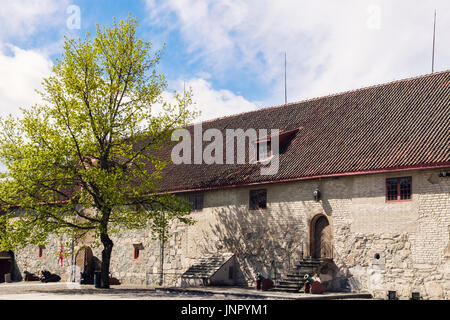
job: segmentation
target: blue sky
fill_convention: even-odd
[[[436,71],[450,69],[450,42],[445,32],[450,29],[450,2],[445,0],[428,1],[410,0],[389,1],[385,0],[299,1],[239,0],[136,0],[132,1],[106,0],[26,0],[2,1],[0,16],[0,116],[9,113],[18,113],[18,108],[38,103],[40,98],[33,91],[40,86],[41,79],[49,75],[55,58],[60,55],[64,36],[73,37],[84,36],[88,31],[95,32],[95,24],[111,25],[112,17],[124,18],[130,13],[140,21],[139,35],[159,48],[166,42],[166,51],[158,70],[165,74],[169,84],[169,90],[182,90],[184,83],[192,88],[197,109],[202,111],[202,120],[284,103],[284,51],[287,55],[288,102],[292,102],[431,72],[431,46],[434,8],[438,10],[436,53]],[[80,29],[69,29],[67,23],[74,5],[80,10]],[[167,99],[172,99],[168,92]]]

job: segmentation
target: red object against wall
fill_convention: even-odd
[[[310,293],[310,287],[311,287],[309,282],[305,282],[304,287],[304,293]]]
[[[262,283],[261,290],[265,291],[266,290],[272,289],[274,286],[274,284],[272,280],[270,279],[266,279],[262,281]]]
[[[310,285],[310,293],[313,294],[320,294],[326,291],[324,287],[320,282],[316,281]]]

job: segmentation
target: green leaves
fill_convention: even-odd
[[[161,208],[170,210],[169,217],[188,223],[189,208],[181,199],[166,195],[155,196],[161,172],[169,160],[159,157],[156,151],[169,142],[172,130],[185,126],[197,115],[188,108],[192,101],[190,92],[183,96],[177,95],[177,103],[173,105],[163,102],[161,94],[166,88],[165,77],[155,71],[162,55],[161,51],[152,52],[152,44],[136,37],[137,21],[130,16],[109,28],[97,26],[95,38],[87,35],[85,39],[65,39],[63,56],[56,63],[51,76],[43,80],[42,96],[44,103],[23,111],[23,117],[0,119],[0,160],[7,168],[7,173],[0,175],[0,205],[7,214],[1,217],[0,249],[24,244],[41,242],[50,233],[71,233],[82,234],[90,231],[99,233],[143,226],[150,221],[158,221]],[[156,116],[152,112],[152,106],[156,103],[162,104],[164,112]],[[144,204],[152,210],[127,210]],[[12,208],[21,208],[20,215],[11,212]]]

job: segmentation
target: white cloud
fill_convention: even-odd
[[[43,78],[49,76],[53,65],[49,56],[60,50],[61,40],[54,40],[45,37],[40,41],[38,49],[30,49],[28,46],[34,35],[50,28],[61,26],[65,29],[66,9],[71,1],[67,0],[17,0],[13,1],[2,1],[0,8],[0,116],[4,116],[10,113],[18,115],[20,107],[27,108],[36,103],[40,102],[40,97],[34,90],[39,88]],[[64,29],[58,29],[60,34]]]
[[[186,88],[192,88],[193,100],[195,103],[194,107],[201,111],[201,114],[198,120],[206,120],[244,112],[256,109],[256,105],[243,97],[235,94],[231,91],[222,89],[216,90],[212,87],[211,83],[201,78],[192,79],[186,82]]]
[[[1,2],[0,11],[0,39],[8,37],[21,38],[25,38],[35,33],[39,29],[47,28],[61,23],[62,19],[67,18],[59,13],[65,12],[70,0],[20,0],[8,1],[6,0]]]
[[[191,106],[193,110],[201,111],[201,115],[194,121],[196,122],[203,121],[239,113],[250,111],[256,109],[256,104],[247,100],[243,97],[235,94],[228,90],[221,89],[217,90],[212,87],[211,83],[201,78],[195,78],[184,82],[181,80],[171,81],[168,85],[179,93],[182,93],[184,88],[192,90],[194,104]],[[173,104],[176,102],[172,93],[164,92],[163,96],[164,100]],[[154,106],[154,115],[161,111],[161,106]]]
[[[148,0],[147,4],[153,23],[178,30],[187,44],[189,53],[206,64],[213,74],[224,74],[229,68],[240,69],[246,68],[259,75],[260,81],[268,86],[272,85],[272,99],[267,104],[279,103],[283,95],[284,51],[287,51],[288,65],[288,96],[290,101],[389,81],[431,72],[431,53],[433,18],[435,7],[438,12],[436,54],[436,70],[449,69],[450,43],[446,34],[450,27],[450,2],[446,0],[427,1],[413,0],[392,1],[384,0],[363,1],[359,0],[326,1],[252,0],[247,1],[233,0],[226,1],[186,0]]]
[[[12,53],[12,55],[7,55],[0,49],[0,68],[1,72],[0,81],[0,116],[4,116],[8,114],[18,114],[20,107],[27,108],[36,103],[40,102],[40,96],[34,91],[39,88],[43,78],[49,76],[53,65],[50,59],[38,51],[32,50],[26,50],[10,45],[6,46]]]

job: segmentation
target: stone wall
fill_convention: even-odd
[[[326,216],[333,230],[333,265],[320,277],[328,282],[329,288],[337,290],[370,291],[377,297],[386,298],[388,290],[395,290],[402,299],[411,298],[411,292],[419,292],[423,298],[449,298],[450,262],[449,228],[450,224],[450,179],[438,177],[439,170],[422,170],[403,172],[376,174],[311,180],[260,186],[232,188],[204,192],[204,208],[202,212],[191,214],[197,223],[192,226],[174,225],[171,238],[165,249],[165,285],[180,285],[180,275],[205,254],[220,252],[233,252],[249,285],[253,285],[257,271],[276,280],[283,276],[304,255],[308,256],[310,249],[310,222],[318,213]],[[146,284],[151,285],[158,282],[159,260],[159,242],[151,239],[149,230],[134,230],[115,236],[111,272],[124,283]],[[412,201],[385,202],[385,181],[387,177],[412,176]],[[248,210],[249,190],[267,189],[267,210]],[[21,259],[21,263],[27,263],[35,267],[42,266],[36,258],[37,248],[32,253]],[[142,253],[140,259],[132,260],[133,244],[142,244]],[[318,203],[313,199],[313,191],[317,188],[321,189],[322,197]],[[95,248],[94,254],[101,258],[101,248]],[[58,263],[56,258],[48,262],[52,264]]]
[[[63,262],[62,267],[59,259],[60,245],[64,242],[62,238],[56,237],[51,237],[43,249],[41,258],[38,256],[39,250],[39,246],[35,245],[31,245],[25,248],[15,251],[14,255],[15,260],[14,263],[17,273],[15,277],[17,279],[24,278],[24,272],[26,271],[39,276],[41,275],[41,271],[46,270],[61,276],[62,281],[67,281],[70,276],[71,256],[63,258]],[[63,248],[65,250],[71,250],[68,248]]]
[[[345,278],[352,290],[367,290],[380,298],[386,298],[387,291],[397,291],[397,295],[402,299],[410,299],[412,292],[419,292],[424,299],[450,299],[450,292],[449,253],[448,255],[450,216],[450,178],[439,178],[437,169],[417,172],[384,174],[353,178],[354,195],[349,211],[334,212],[334,260],[337,270],[335,284]],[[412,176],[413,186],[412,201],[386,203],[383,186],[386,177]]]
[[[112,276],[117,278],[124,283],[151,285],[156,285],[159,283],[160,271],[160,244],[158,240],[153,240],[149,229],[123,232],[119,235],[115,235],[112,239],[114,243],[113,253],[111,263],[111,272]],[[183,256],[183,239],[186,227],[182,226],[174,226],[172,229],[172,234],[164,249],[164,285],[180,285],[180,278],[182,274],[190,265]],[[142,244],[141,256],[136,260],[133,259],[133,249],[135,244]],[[101,255],[101,248],[99,248],[97,254]]]

